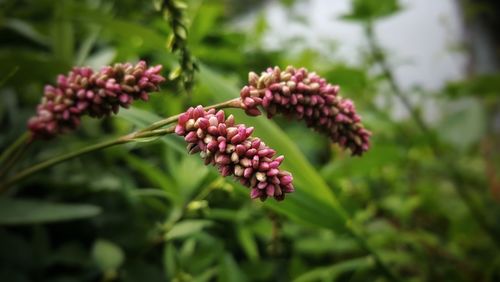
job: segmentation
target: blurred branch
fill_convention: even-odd
[[[381,47],[376,38],[373,28],[373,22],[368,22],[364,25],[364,29],[372,57],[381,68],[383,74],[386,78],[393,92],[399,99],[410,114],[412,118],[422,132],[431,138],[429,144],[436,157],[441,157],[454,184],[453,186],[461,199],[467,207],[469,212],[479,225],[490,237],[495,244],[500,248],[500,232],[492,225],[487,220],[486,215],[466,191],[467,187],[464,185],[469,182],[464,176],[462,172],[457,166],[454,161],[448,158],[440,151],[438,143],[433,134],[424,121],[417,110],[413,107],[404,92],[397,83],[392,70]]]
[[[11,169],[13,169],[18,162],[22,157],[28,149],[33,140],[32,139],[30,134],[27,132],[23,134],[2,153],[0,157],[0,179],[6,177]]]
[[[4,163],[14,152],[18,150],[19,147],[28,142],[30,136],[28,132],[27,132],[19,136],[17,140],[12,143],[11,144],[8,148],[1,153],[0,158],[0,165]]]
[[[26,152],[28,148],[31,143],[30,142],[26,142],[21,145],[19,149],[15,151],[15,152],[9,159],[6,163],[5,166],[2,167],[0,171],[0,178],[2,178],[6,176],[9,172],[11,170],[16,167],[17,162],[21,160],[23,156]]]
[[[187,93],[189,94],[194,84],[194,78],[195,72],[199,69],[187,46],[188,28],[188,20],[185,14],[185,10],[187,9],[187,3],[183,0],[155,0],[155,5],[157,9],[163,12],[163,16],[168,23],[172,33],[168,36],[167,47],[171,52],[179,53],[179,65],[176,69],[172,70],[169,76],[171,80],[179,79],[180,83]]]
[[[2,86],[8,81],[16,74],[19,69],[19,66],[15,66],[9,73],[0,80],[0,86]]]
[[[411,115],[415,122],[424,133],[429,134],[430,130],[429,129],[421,117],[418,111],[412,106],[410,101],[403,91],[396,82],[393,72],[386,59],[385,54],[378,42],[375,36],[373,28],[373,24],[371,22],[365,24],[364,27],[365,34],[369,45],[371,54],[376,63],[381,67],[382,73],[386,78],[393,92],[403,104],[406,109]]]

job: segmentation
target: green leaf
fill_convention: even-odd
[[[181,26],[178,26],[175,28],[175,32],[178,37],[183,40],[186,40],[187,36],[187,32],[185,28],[186,27]]]
[[[357,258],[342,261],[332,266],[326,267],[320,267],[307,272],[301,275],[292,281],[294,282],[319,281],[336,281],[336,278],[341,274],[348,271],[358,271],[372,267],[374,263],[370,256],[365,257]]]
[[[193,282],[205,282],[214,281],[213,277],[217,274],[218,270],[217,268],[210,268],[193,278]]]
[[[259,254],[257,245],[255,239],[251,230],[245,225],[240,224],[237,228],[237,232],[238,240],[244,251],[249,260],[254,261],[258,261],[259,257]]]
[[[172,197],[170,194],[163,190],[151,188],[140,188],[142,189],[138,189],[131,191],[131,193],[133,196],[142,197],[151,197],[166,198],[168,199]]]
[[[83,65],[88,66],[94,69],[98,69],[102,68],[102,66],[110,64],[112,62],[116,55],[116,51],[114,49],[110,48],[104,48],[88,57],[83,61]]]
[[[229,209],[211,208],[208,212],[207,217],[213,219],[230,221],[234,221],[234,222],[243,220],[241,213],[237,212],[233,212],[235,211],[231,209]]]
[[[81,44],[77,52],[76,57],[75,64],[79,66],[83,64],[88,57],[92,49],[95,45],[99,35],[99,30],[101,29],[94,27],[92,27],[89,32],[89,33]]]
[[[181,190],[180,192],[188,198],[195,192],[207,175],[210,169],[202,163],[198,156],[188,156],[185,151],[183,157],[176,157],[176,166],[171,168],[172,174]],[[195,171],[197,173],[192,173]]]
[[[174,200],[179,199],[179,188],[174,183],[172,179],[163,171],[157,167],[153,165],[146,160],[136,157],[130,154],[124,155],[124,157],[128,165],[136,171],[140,173],[148,180],[154,185],[163,190],[170,199]]]
[[[92,257],[99,267],[103,272],[114,271],[118,269],[122,264],[124,260],[125,255],[121,248],[112,242],[110,241],[99,239],[94,244],[92,251]]]
[[[313,255],[318,256],[332,254],[339,256],[346,254],[359,252],[360,249],[356,241],[349,236],[336,236],[333,232],[327,231],[323,231],[319,235],[308,237],[304,237],[299,240],[295,242],[294,247],[295,250],[302,255]],[[331,244],[331,242],[335,242],[335,244]]]
[[[217,281],[224,282],[240,281],[241,282],[247,281],[247,280],[244,274],[241,270],[238,265],[230,254],[226,254],[226,255],[222,257],[221,262],[219,266],[218,278]]]
[[[172,70],[169,74],[169,80],[174,80],[180,77],[181,76],[183,71],[181,67],[179,66],[178,66]]]
[[[98,215],[102,210],[98,207],[93,205],[79,204],[70,204],[52,203],[47,201],[5,198],[0,198],[0,225],[12,225],[33,224],[55,222],[72,220],[91,217]]]
[[[49,44],[49,38],[46,36],[40,33],[29,23],[20,19],[5,19],[3,23],[4,26],[9,28],[17,32],[27,38],[32,40],[32,41],[44,46],[48,46]]]
[[[207,220],[183,220],[183,221],[176,223],[169,231],[166,235],[166,239],[169,240],[180,238],[183,238],[194,234],[200,231],[204,228],[208,226],[212,225],[212,222]]]
[[[500,73],[495,73],[491,74],[485,74],[476,76],[463,81],[459,81],[451,82],[446,86],[444,90],[447,95],[451,97],[456,98],[467,96],[487,97],[496,98],[498,95],[498,89],[500,89]]]
[[[179,9],[184,10],[182,9],[187,9],[188,7],[187,3],[183,0],[172,0],[173,3],[176,8]]]
[[[160,11],[161,11],[161,10],[163,6],[163,0],[153,0],[153,3],[155,10]]]
[[[202,40],[206,37],[212,35],[216,28],[217,20],[223,12],[223,5],[218,5],[213,2],[212,3],[203,4],[203,13],[196,13],[196,14],[189,29],[189,39],[190,45],[194,48],[203,48],[207,47],[207,44],[202,44]]]
[[[173,280],[173,279],[178,271],[178,256],[177,251],[175,247],[172,243],[168,243],[164,245],[163,254],[163,261],[164,269],[166,273],[168,280],[168,281]]]
[[[375,1],[371,0],[351,0],[351,13],[343,16],[343,18],[347,20],[360,21],[372,21],[381,18],[393,15],[401,9],[398,0],[379,0]]]
[[[72,23],[70,20],[71,15],[70,8],[73,1],[63,0],[58,0],[58,4],[55,7],[54,19],[52,23],[52,49],[54,56],[60,59],[60,60],[68,63],[73,61],[74,45],[74,32]]]
[[[339,64],[334,66],[323,74],[327,81],[331,81],[341,86],[343,94],[347,92],[358,95],[362,93],[368,89],[369,85],[369,80],[367,75],[366,70],[342,64]]]

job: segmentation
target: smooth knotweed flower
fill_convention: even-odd
[[[120,107],[128,108],[133,100],[141,99],[145,101],[149,99],[148,92],[158,91],[158,85],[166,80],[160,75],[161,65],[148,68],[144,60],[134,65],[128,63],[106,66],[97,73],[87,67],[76,67],[65,76],[59,74],[56,86],[49,85],[45,86],[43,98],[37,108],[37,114],[29,120],[28,127],[35,139],[47,139],[74,129],[78,127],[82,116],[87,115],[98,118],[111,115],[111,113],[117,113]]]
[[[222,109],[217,112],[213,109],[205,111],[201,105],[195,108],[191,107],[184,113],[180,115],[175,131],[178,135],[183,136],[188,144],[187,148],[190,154],[199,153],[207,165],[212,164],[217,167],[220,173],[224,176],[234,175],[241,183],[251,189],[250,195],[252,199],[259,198],[263,201],[268,197],[273,197],[277,200],[283,200],[286,194],[294,191],[292,175],[288,172],[278,169],[284,158],[283,156],[274,157],[276,153],[257,137],[252,137],[253,128],[240,124],[235,124],[232,114],[226,118]]]
[[[258,106],[262,107],[270,118],[278,113],[304,120],[308,126],[330,137],[333,142],[338,143],[341,147],[350,149],[352,155],[361,155],[369,149],[371,132],[365,129],[361,122],[361,118],[356,112],[353,102],[338,95],[339,86],[330,84],[313,72],[309,72],[304,68],[297,69],[290,66],[283,72],[279,67],[269,68],[259,76],[253,72],[249,72],[249,84],[242,89],[240,93],[243,107],[248,115],[255,116],[261,114]]]

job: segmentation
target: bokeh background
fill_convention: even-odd
[[[286,157],[284,167],[294,174],[297,191],[282,203],[250,201],[247,190],[230,179],[221,178],[213,167],[205,167],[197,156],[187,156],[182,139],[173,136],[120,146],[76,158],[29,177],[0,196],[0,281],[388,281],[387,269],[403,281],[500,281],[500,145],[499,1],[477,0],[386,0],[176,1],[187,4],[184,16],[188,24],[187,47],[198,67],[191,92],[174,80],[164,85],[160,93],[152,94],[150,102],[135,102],[134,107],[106,120],[85,119],[80,130],[49,141],[34,143],[16,169],[21,169],[48,158],[117,136],[198,104],[208,105],[238,96],[249,71],[259,72],[270,66],[304,66],[341,86],[341,95],[353,99],[366,127],[373,131],[372,149],[362,157],[353,157],[299,123],[282,119],[250,118],[234,111],[238,121],[255,126],[257,135]],[[26,120],[34,114],[45,84],[54,83],[58,73],[66,73],[74,65],[98,68],[114,62],[146,60],[152,64],[163,64],[165,76],[179,68],[179,53],[167,49],[167,38],[173,33],[167,20],[151,1],[115,0],[0,0],[0,147],[2,151],[26,130]]]

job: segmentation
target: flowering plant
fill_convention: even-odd
[[[41,103],[37,106],[37,114],[29,120],[28,127],[34,138],[50,138],[78,127],[84,114],[93,117],[99,117],[108,116],[119,111],[120,107],[128,108],[133,101],[139,99],[146,101],[150,98],[147,93],[159,90],[158,85],[166,80],[160,75],[161,65],[149,68],[144,60],[134,65],[128,63],[105,67],[97,73],[87,67],[74,67],[67,76],[59,75],[56,86],[46,85]]]
[[[0,189],[5,189],[31,174],[55,164],[88,152],[133,141],[143,137],[160,136],[174,132],[184,137],[189,153],[199,153],[206,164],[211,164],[217,167],[222,176],[233,176],[250,189],[250,198],[265,200],[268,196],[280,201],[284,199],[286,194],[294,191],[292,173],[280,169],[284,156],[276,156],[276,151],[266,145],[260,138],[252,136],[253,128],[242,124],[236,124],[232,115],[226,118],[222,107],[242,108],[250,116],[260,115],[260,106],[270,118],[280,113],[305,121],[308,126],[328,136],[342,147],[350,149],[353,155],[359,155],[368,150],[370,133],[361,125],[361,119],[355,111],[353,102],[338,96],[339,87],[330,84],[314,73],[310,73],[304,68],[287,67],[283,72],[277,67],[270,68],[259,77],[254,72],[249,72],[249,85],[242,88],[239,98],[204,108],[200,105],[195,108],[191,107],[184,113],[161,120],[146,128],[114,140],[49,160],[19,172],[3,183]],[[128,108],[133,100],[140,99],[147,101],[149,92],[160,90],[158,86],[166,80],[160,75],[161,65],[149,68],[143,60],[135,65],[128,63],[105,67],[100,71],[95,73],[88,67],[76,67],[66,76],[60,74],[56,86],[47,85],[41,102],[37,108],[37,114],[28,121],[29,134],[26,142],[30,143],[37,139],[48,139],[77,128],[83,115],[99,118],[117,113],[120,107]],[[6,151],[2,158],[7,158],[20,142],[16,142],[11,150]],[[176,121],[177,125],[166,128],[162,128]]]

